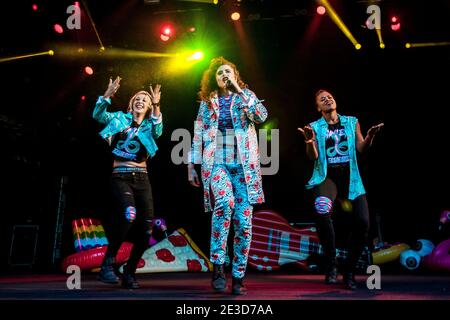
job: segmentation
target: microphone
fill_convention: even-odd
[[[234,87],[231,81],[231,80],[228,79],[226,82],[226,86],[230,88],[233,88]]]

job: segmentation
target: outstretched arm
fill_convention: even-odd
[[[302,129],[303,128],[298,128],[298,129],[303,135],[305,139],[306,148],[306,152],[309,159],[314,160],[318,159],[318,152],[316,138],[314,131],[310,126],[306,126]]]
[[[361,153],[367,151],[372,144],[373,140],[375,136],[384,125],[384,123],[381,123],[377,125],[371,127],[368,131],[365,138],[362,135],[360,127],[359,122],[357,122],[356,129],[356,146],[357,150]]]
[[[98,99],[93,112],[93,118],[99,122],[105,124],[109,122],[112,118],[112,114],[106,110],[111,103],[110,97],[111,99],[120,87],[120,82],[121,78],[118,76],[114,81],[110,78],[108,86],[103,96]]]
[[[163,126],[162,121],[162,114],[160,110],[161,86],[160,84],[156,84],[154,89],[153,90],[152,85],[149,86],[150,94],[151,95],[152,111],[151,117],[153,122],[152,135],[155,139],[160,137],[162,133]]]

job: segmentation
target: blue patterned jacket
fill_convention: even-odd
[[[359,120],[355,117],[338,115],[341,123],[343,126],[347,137],[348,145],[348,151],[350,158],[350,173],[349,196],[349,200],[353,200],[359,196],[366,193],[358,168],[356,150],[356,125]],[[326,120],[322,116],[322,118],[310,124],[315,133],[318,149],[319,156],[315,162],[312,176],[306,186],[307,189],[310,189],[324,181],[327,175],[327,166],[325,141],[328,127]]]
[[[113,136],[127,128],[132,124],[133,118],[132,113],[125,113],[121,111],[115,112],[108,112],[107,107],[111,105],[111,99],[104,99],[101,95],[97,101],[93,113],[93,118],[99,122],[107,126],[100,132],[100,136],[110,144],[111,144]],[[152,158],[158,149],[158,148],[154,140],[161,136],[163,127],[162,120],[162,113],[159,118],[151,117],[151,119],[144,119],[139,128],[137,135],[140,141],[144,146]]]

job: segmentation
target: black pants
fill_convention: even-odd
[[[114,198],[114,206],[113,215],[108,236],[109,245],[104,257],[115,257],[121,245],[128,236],[133,244],[133,246],[130,257],[127,263],[126,272],[131,273],[135,272],[138,263],[144,252],[148,247],[152,229],[151,225],[154,214],[152,191],[148,176],[146,172],[129,172],[125,173],[113,173],[111,180],[112,194]]]
[[[332,169],[323,183],[313,188],[313,194],[315,201],[321,197],[331,200],[331,209],[328,214],[322,210],[318,210],[316,205],[317,217],[316,222],[319,236],[326,260],[327,269],[336,266],[336,243],[335,230],[332,218],[334,211],[336,211],[336,199],[348,201],[349,177],[348,169]],[[366,243],[369,227],[369,213],[366,195],[362,195],[350,201],[352,210],[348,215],[351,217],[350,236],[348,240],[348,256],[345,268],[345,272],[355,272],[355,268]]]

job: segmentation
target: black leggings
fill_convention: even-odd
[[[115,257],[121,245],[128,235],[133,245],[127,265],[126,272],[131,273],[135,272],[138,263],[144,252],[148,247],[152,229],[151,225],[154,214],[152,191],[148,176],[146,172],[128,172],[126,173],[113,173],[111,180],[112,194],[114,198],[114,207],[112,221],[110,221],[110,231],[108,235],[109,244],[106,252],[105,257]]]
[[[319,185],[313,188],[315,207],[317,217],[316,222],[319,236],[323,249],[327,267],[328,269],[336,266],[336,241],[334,225],[333,224],[332,215],[335,210],[335,201],[337,197],[342,201],[348,200],[348,180],[337,177],[333,177],[333,179],[329,178]],[[355,272],[355,268],[365,246],[368,234],[369,226],[369,213],[366,195],[362,195],[350,201],[352,209],[350,215],[352,219],[351,224],[351,233],[348,246],[348,256],[345,268],[345,272]]]

